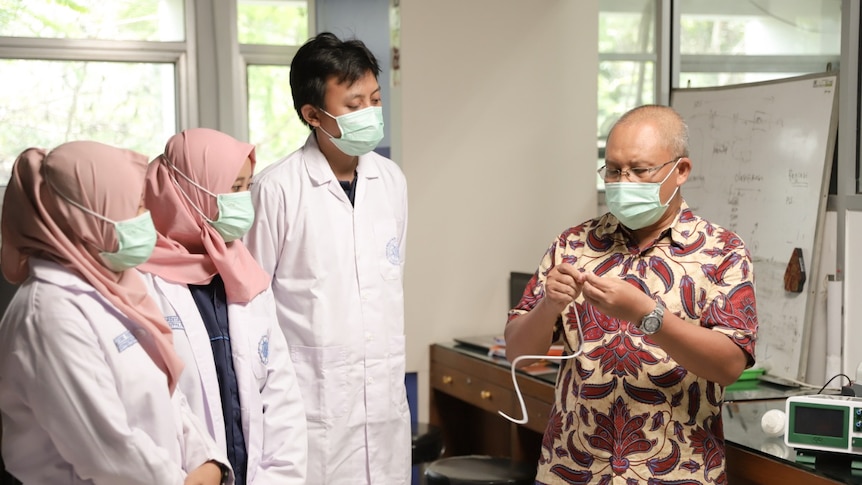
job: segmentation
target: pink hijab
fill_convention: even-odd
[[[41,149],[30,148],[20,154],[14,165],[2,208],[0,266],[6,279],[15,284],[23,282],[29,275],[28,259],[32,256],[54,261],[81,276],[132,321],[146,331],[146,335],[136,335],[142,347],[167,377],[169,387],[172,393],[184,366],[173,348],[171,331],[156,304],[149,296],[141,276],[134,270],[113,272],[104,265],[98,255],[102,250],[117,251],[118,242],[113,225],[94,216],[69,203],[68,199],[96,213],[117,222],[136,217],[139,208],[147,161],[141,154],[91,141],[76,141],[61,145],[48,153]]]
[[[217,274],[222,275],[228,302],[245,303],[269,287],[271,278],[253,258],[240,239],[226,244],[222,237],[190,203],[189,199],[211,220],[217,220],[218,210],[216,198],[190,183],[183,175],[214,194],[228,194],[247,157],[252,159],[252,170],[255,162],[254,146],[237,140],[228,135],[212,129],[197,128],[184,131],[170,138],[166,145],[165,152],[151,163],[147,175],[145,193],[145,205],[151,212],[156,229],[159,234],[155,250],[148,262],[140,266],[141,270],[155,274],[170,281],[187,284],[207,284]]]

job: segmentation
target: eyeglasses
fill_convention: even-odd
[[[641,181],[649,179],[653,174],[669,164],[677,162],[684,157],[678,157],[655,167],[636,167],[625,170],[615,169],[610,169],[605,165],[598,169],[597,172],[606,182],[615,182],[620,180],[623,174],[630,180],[636,180]]]

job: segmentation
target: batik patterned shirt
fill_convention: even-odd
[[[555,401],[543,439],[536,482],[542,484],[726,484],[725,451],[721,412],[724,387],[688,372],[632,323],[607,316],[579,298],[562,312],[555,334],[570,355],[580,344],[575,311],[580,317],[584,330],[583,354],[562,363],[556,384]],[[601,276],[621,278],[641,289],[685,321],[724,334],[745,352],[750,367],[754,362],[754,349],[757,327],[752,265],[749,253],[738,235],[694,215],[684,202],[674,223],[651,244],[641,249],[614,216],[608,214],[563,232],[550,246],[517,307],[509,312],[509,320],[532,310],[544,294],[547,273],[563,261]]]

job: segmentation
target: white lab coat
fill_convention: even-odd
[[[309,435],[308,484],[350,484],[401,485],[410,482],[411,462],[410,422],[405,387],[405,352],[403,294],[403,273],[407,212],[406,182],[402,172],[393,162],[372,152],[359,158],[354,208],[339,184],[311,134],[304,147],[256,175],[252,191],[256,214],[255,224],[246,237],[246,245],[268,273],[273,274],[272,286],[277,304],[279,322],[285,334],[304,396]]]
[[[247,484],[252,485],[300,485],[306,483],[307,435],[303,403],[284,337],[277,324],[272,292],[268,289],[247,304],[228,304],[229,335],[240,400],[242,426],[248,453]],[[174,331],[175,348],[186,364],[179,386],[185,394],[194,413],[204,421],[221,449],[226,449],[225,429],[217,375],[209,336],[194,299],[187,285],[170,282],[160,277],[145,272],[144,277],[154,298]]]
[[[2,453],[7,469],[25,484],[183,485],[186,474],[212,458],[227,465],[227,458],[193,415],[180,390],[170,395],[166,378],[136,340],[142,329],[131,331],[122,323],[128,319],[81,277],[53,262],[30,258],[30,277],[18,290],[0,323],[0,413],[3,430]]]

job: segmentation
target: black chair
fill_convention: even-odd
[[[428,485],[533,485],[535,480],[535,467],[522,463],[515,462],[508,458],[486,456],[482,455],[467,455],[465,456],[456,456],[440,459],[432,463],[425,471],[425,478]]]
[[[431,462],[439,458],[443,451],[443,443],[441,430],[435,427],[425,423],[413,423],[411,427],[412,435],[412,465]]]

